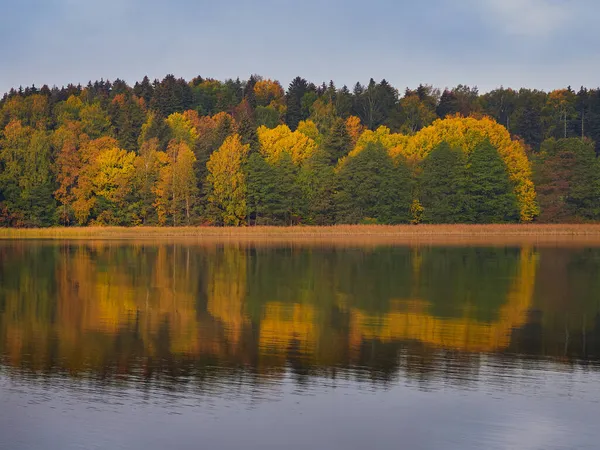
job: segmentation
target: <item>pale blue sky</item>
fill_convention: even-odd
[[[0,0],[0,93],[21,85],[63,85],[70,82],[86,84],[89,80],[123,78],[131,84],[147,74],[152,80],[171,73],[188,79],[197,75],[222,79],[239,77],[243,79],[254,73],[280,80],[285,87],[293,77],[300,75],[316,83],[332,79],[339,85],[385,78],[401,90],[426,82],[442,88],[459,84],[477,85],[483,92],[499,86],[549,89],[570,86],[600,86],[600,29],[598,22],[600,3],[594,0],[374,0],[369,1],[283,0],[197,0],[105,0],[101,2],[81,0]]]

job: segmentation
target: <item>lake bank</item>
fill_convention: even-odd
[[[246,227],[60,227],[37,229],[0,228],[0,240],[27,239],[54,240],[164,240],[181,239],[203,241],[262,242],[298,241],[303,242],[345,242],[386,243],[419,241],[426,242],[512,243],[593,242],[600,243],[600,224],[511,224],[507,225],[356,225],[276,227],[270,226]]]

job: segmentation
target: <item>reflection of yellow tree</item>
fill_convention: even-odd
[[[261,322],[259,348],[261,354],[285,355],[287,351],[295,345],[298,352],[305,355],[314,354],[319,333],[317,321],[317,313],[313,305],[296,303],[291,305],[277,302],[271,302],[265,305]]]
[[[437,318],[429,314],[427,302],[421,300],[395,301],[392,307],[393,311],[382,316],[370,316],[357,309],[352,310],[350,342],[355,348],[364,340],[379,340],[384,342],[406,340],[415,340],[437,347],[470,352],[489,352],[504,349],[508,347],[512,330],[521,327],[526,323],[528,310],[531,306],[534,291],[536,264],[536,256],[529,247],[521,250],[519,273],[510,289],[506,304],[500,309],[498,321],[491,323],[483,323],[467,317],[456,319]]]
[[[246,255],[242,248],[228,246],[214,255],[214,260],[209,268],[208,289],[208,303],[207,308],[212,317],[220,321],[224,326],[229,343],[235,346],[239,344],[244,326],[249,323],[244,311],[244,306],[246,294]]]
[[[120,264],[114,263],[111,257],[111,245],[100,244],[92,248],[96,254],[94,261],[90,257],[90,248],[86,246],[79,247],[73,255],[66,256],[58,270],[57,277],[61,294],[58,311],[59,341],[66,351],[75,351],[83,346],[92,331],[106,336],[114,335],[123,330],[135,330],[137,338],[142,340],[149,356],[155,353],[155,338],[162,327],[168,326],[171,351],[188,354],[196,349],[197,326],[193,290],[189,285],[190,277],[185,266],[181,267],[176,259],[189,250],[163,245],[157,247],[151,286],[141,284]],[[109,262],[103,270],[98,266],[97,259],[106,258]],[[130,250],[136,254],[134,259],[139,261],[141,248],[136,248]]]

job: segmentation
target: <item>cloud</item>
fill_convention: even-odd
[[[567,0],[474,0],[484,18],[507,33],[513,35],[527,36],[545,38],[566,27],[576,15],[575,7]]]

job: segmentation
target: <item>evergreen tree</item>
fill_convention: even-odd
[[[274,223],[274,215],[281,202],[280,194],[277,183],[277,174],[275,169],[258,153],[252,153],[249,158],[245,167],[247,191],[247,201],[248,221],[249,225],[268,225]]]
[[[236,125],[236,130],[242,139],[242,143],[250,145],[250,152],[258,152],[258,148],[259,146],[258,141],[256,120],[254,112],[246,96],[239,105],[234,109],[234,117]]]
[[[575,155],[575,161],[573,167],[573,172],[568,195],[566,199],[567,208],[572,216],[579,220],[600,220],[600,162],[596,156],[590,142],[582,142],[578,139],[568,139]]]
[[[519,211],[516,198],[505,165],[498,152],[489,141],[484,141],[477,146],[469,157],[467,171],[467,202],[468,208],[466,218],[468,222],[477,223],[501,223],[516,222],[519,218]]]
[[[343,223],[359,223],[365,220],[374,220],[380,223],[399,223],[408,222],[412,193],[412,187],[410,179],[410,173],[405,163],[400,160],[396,166],[381,143],[368,143],[363,150],[356,155],[349,157],[341,163],[337,178],[337,191],[335,195],[335,204],[337,221]]]
[[[159,112],[164,118],[175,112],[182,112],[192,107],[194,98],[192,88],[182,79],[177,79],[172,75],[167,75],[161,82],[155,83],[154,90],[154,94],[150,102],[150,107]]]
[[[333,200],[335,173],[331,163],[330,155],[322,151],[318,151],[303,163],[298,175],[298,182],[302,197],[301,206],[301,216],[306,223],[317,225],[329,225],[333,224],[335,218]]]
[[[279,202],[273,212],[277,222],[287,225],[292,225],[298,221],[298,215],[301,205],[301,191],[297,180],[298,172],[298,168],[294,163],[291,156],[288,152],[282,152],[274,165],[276,176],[277,195]]]
[[[345,121],[341,118],[337,118],[329,131],[325,136],[323,144],[324,150],[328,157],[331,164],[336,164],[339,159],[348,154],[351,149],[352,143],[351,137],[347,130]]]
[[[299,122],[306,119],[308,115],[303,114],[302,104],[302,100],[308,89],[308,81],[300,77],[296,77],[290,84],[286,96],[287,111],[286,112],[286,123],[293,132],[297,127]]]
[[[458,223],[464,221],[466,198],[465,194],[466,182],[466,159],[461,149],[451,147],[444,141],[429,154],[423,163],[420,179],[420,202],[424,209],[422,219],[423,223]]]

